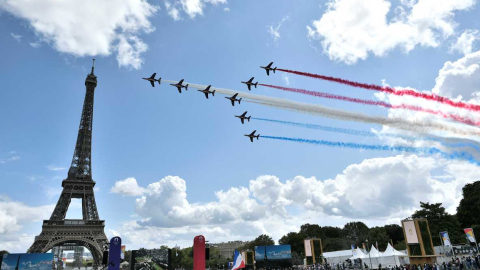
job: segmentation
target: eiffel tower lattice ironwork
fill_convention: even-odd
[[[80,246],[84,246],[90,250],[93,256],[95,265],[99,265],[102,261],[103,251],[107,248],[108,240],[104,232],[105,220],[100,220],[95,201],[94,192],[95,183],[92,178],[91,165],[91,153],[92,131],[94,96],[95,89],[97,85],[97,78],[94,74],[94,66],[92,66],[91,73],[87,75],[85,82],[86,88],[86,92],[78,135],[72,162],[67,179],[62,181],[63,190],[52,214],[49,220],[44,220],[41,233],[36,237],[34,242],[27,252],[32,253],[44,253],[56,246],[60,246],[64,244],[76,244]],[[71,199],[82,199],[82,214],[83,218],[78,220],[71,220],[65,219]]]

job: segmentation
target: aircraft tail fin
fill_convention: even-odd
[[[240,105],[242,99],[242,98],[241,97],[238,101]]]
[[[160,86],[161,82],[161,78],[158,79],[158,83]]]
[[[257,82],[254,84],[255,86],[256,89],[257,87],[258,82]]]
[[[276,66],[273,70],[274,74],[277,68]]]
[[[189,84],[187,84],[185,88],[187,91],[188,89]]]
[[[249,123],[250,121],[251,116],[250,115],[247,119]]]
[[[216,90],[213,90],[212,95],[213,97],[214,95]]]
[[[259,134],[256,136],[257,138],[258,141],[259,139],[260,134]]]

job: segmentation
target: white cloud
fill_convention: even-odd
[[[227,6],[225,9],[224,7],[224,12],[230,12],[230,10]]]
[[[325,53],[333,60],[344,62],[348,64],[353,64],[360,60],[365,60],[370,53],[379,56],[384,56],[396,47],[401,48],[406,52],[413,50],[416,46],[431,47],[438,47],[441,41],[453,35],[456,24],[454,20],[455,11],[466,10],[470,8],[475,4],[475,0],[433,0],[402,1],[400,6],[395,9],[395,17],[389,21],[387,17],[391,11],[391,3],[386,0],[372,0],[368,1],[356,0],[331,0],[328,4],[328,9],[319,20],[313,21],[312,26],[307,26],[308,36],[314,39],[320,39]]]
[[[58,166],[50,165],[46,167],[48,168],[47,169],[51,171],[59,171],[64,170],[67,168]]]
[[[20,43],[21,41],[22,36],[17,34],[11,33],[11,35],[16,41]]]
[[[36,207],[28,206],[23,203],[10,200],[8,197],[0,195],[0,236],[4,236],[9,233],[17,231],[21,229],[21,223],[36,221],[39,221],[48,218],[52,211],[54,206],[53,205],[39,206]]]
[[[169,2],[167,0],[165,3],[165,6],[169,15],[176,21],[183,19],[180,16],[178,8],[177,8]]]
[[[40,42],[33,42],[29,43],[30,45],[31,46],[34,48],[39,48],[41,46]]]
[[[148,19],[157,11],[157,7],[149,4],[146,0],[108,0],[99,2],[94,0],[76,0],[64,2],[45,0],[34,1],[24,0],[1,0],[0,8],[9,12],[16,16],[29,22],[36,34],[60,52],[71,54],[78,57],[100,55],[109,55],[116,50],[124,49],[118,58],[120,66],[126,66],[138,69],[141,62],[140,54],[146,50],[136,48],[141,42],[137,36],[141,33],[149,33],[155,30]],[[125,35],[133,45],[129,45],[139,53],[130,53],[130,57],[124,58],[126,43]],[[126,59],[132,63],[125,62]]]
[[[4,164],[8,162],[16,161],[20,160],[20,157],[18,156],[14,156],[9,158],[4,159],[0,159],[0,164]]]
[[[143,59],[141,58],[141,54],[147,51],[148,47],[142,40],[135,36],[126,37],[120,34],[119,38],[117,60],[120,67],[130,67],[136,69],[140,69],[143,63]]]
[[[421,157],[414,155],[400,155],[392,157],[367,159],[358,164],[352,164],[334,178],[322,180],[312,177],[297,176],[290,180],[283,181],[272,175],[264,175],[250,181],[248,187],[236,187],[215,193],[217,200],[204,203],[193,203],[188,201],[186,182],[179,177],[169,176],[147,186],[148,192],[136,199],[136,211],[142,220],[133,220],[125,223],[114,231],[127,242],[135,245],[139,243],[147,247],[158,246],[158,241],[170,245],[190,245],[194,235],[203,234],[210,242],[227,241],[236,239],[249,240],[263,233],[269,234],[276,239],[291,231],[298,231],[300,225],[308,222],[334,226],[342,226],[347,222],[354,220],[361,220],[372,226],[395,222],[411,215],[419,206],[420,201],[435,203],[440,201],[450,213],[454,213],[462,196],[462,186],[479,179],[480,175],[476,166],[463,162],[449,161],[432,157]]]
[[[472,30],[468,29],[463,32],[458,38],[454,44],[450,47],[450,52],[458,52],[466,55],[467,54],[471,53],[473,50],[473,44],[476,40],[480,39],[480,35],[478,30]]]
[[[480,91],[480,50],[466,55],[462,58],[454,62],[447,61],[439,72],[433,92],[440,95],[446,95],[454,97],[461,96],[467,100],[471,98],[473,94]]]
[[[226,4],[228,0],[179,0],[172,3],[166,1],[165,4],[168,14],[175,20],[180,20],[181,18],[180,13],[179,15],[181,9],[184,12],[193,20],[197,15],[203,15],[203,11],[207,2],[215,6],[221,4]]]
[[[135,178],[130,177],[124,180],[116,181],[114,185],[109,192],[114,193],[121,194],[127,196],[140,196],[147,192],[147,189],[140,187],[137,182]]]
[[[269,33],[272,37],[275,43],[276,42],[281,38],[280,32],[280,29],[284,22],[288,20],[289,20],[289,16],[287,15],[278,23],[276,27],[273,27],[273,25],[270,25],[268,31]]]

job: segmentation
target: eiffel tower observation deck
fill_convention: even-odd
[[[97,78],[94,73],[94,64],[90,73],[85,80],[86,92],[80,124],[72,162],[66,179],[62,181],[63,190],[52,214],[49,220],[44,220],[41,233],[36,237],[34,242],[27,252],[32,253],[44,253],[57,246],[68,245],[74,245],[83,246],[90,250],[94,259],[94,265],[98,265],[102,262],[103,251],[107,248],[108,240],[104,232],[105,221],[100,219],[97,209],[94,194],[94,189],[95,183],[92,178],[91,157],[92,129],[93,117],[94,95],[95,89],[97,85]],[[71,199],[82,199],[82,219],[74,220],[65,219]]]

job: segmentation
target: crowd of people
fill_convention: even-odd
[[[468,256],[469,255],[452,258],[449,262],[429,264],[425,263],[416,265],[415,264],[393,265],[383,265],[379,264],[375,269],[382,270],[480,270],[480,255],[472,256],[474,255]],[[356,270],[365,269],[369,269],[369,265],[361,260],[357,260],[353,261],[348,260],[342,263],[326,263],[320,264],[320,263],[309,266],[303,267],[304,270],[345,270],[352,269]]]

